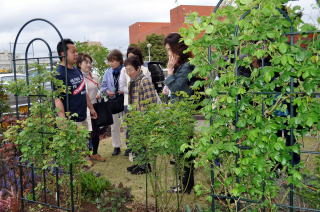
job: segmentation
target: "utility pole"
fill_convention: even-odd
[[[148,50],[149,62],[151,61],[150,49],[152,45],[153,44],[148,43],[147,46]]]

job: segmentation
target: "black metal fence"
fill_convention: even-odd
[[[37,168],[32,165],[24,163],[20,163],[18,155],[13,158],[0,161],[0,189],[6,197],[9,193],[13,197],[18,196],[20,201],[19,205],[20,211],[25,211],[26,208],[30,208],[34,204],[42,205],[51,208],[59,209],[67,211],[75,211],[74,202],[74,185],[72,164],[70,166],[68,171],[62,170],[56,167],[52,169],[43,169]],[[60,180],[65,176],[69,178],[69,187],[68,192],[64,189],[62,190],[62,186]]]
[[[44,169],[32,166],[34,164],[25,163],[21,163],[18,150],[15,148],[15,154],[0,160],[0,188],[5,192],[15,192],[11,195],[19,195],[20,205],[22,212],[31,204],[36,204],[67,211],[75,211],[74,190],[74,184],[73,165],[69,164],[69,170],[63,170],[57,167]],[[37,18],[29,21],[20,28],[16,37],[13,48],[13,62],[14,80],[17,81],[17,77],[16,62],[19,60],[25,61],[26,84],[29,85],[29,73],[28,66],[29,60],[37,61],[38,65],[40,60],[49,59],[50,63],[50,71],[53,71],[53,58],[59,58],[52,55],[52,51],[48,43],[43,38],[33,38],[28,44],[25,51],[25,58],[19,59],[16,59],[16,49],[20,35],[26,26],[34,22],[45,22],[55,29],[61,41],[64,42],[61,34],[57,28],[50,22],[44,19]],[[28,53],[30,46],[36,41],[40,41],[47,47],[49,55],[48,57],[40,57],[28,58]],[[16,110],[15,114],[18,120],[20,118],[19,107],[19,96],[15,94]],[[69,179],[69,185],[61,184],[62,177],[66,183],[65,177]],[[28,115],[31,104],[30,96],[27,97],[28,109]],[[40,95],[31,95],[39,98],[39,102],[42,103],[42,98],[46,96]],[[64,44],[64,55],[67,55],[67,51]],[[40,136],[44,136],[45,132],[38,132]],[[52,108],[54,111],[54,102],[52,98]],[[39,114],[42,119],[44,114]],[[65,96],[68,102],[68,95]],[[67,87],[66,93],[68,93],[68,85]],[[5,148],[5,144],[0,148]],[[51,90],[53,87],[52,82],[51,84]]]

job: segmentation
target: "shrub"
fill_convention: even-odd
[[[121,182],[118,186],[119,187],[112,186],[112,188],[104,191],[101,195],[96,201],[98,207],[100,211],[104,212],[107,211],[117,212],[119,211],[124,212],[129,211],[129,208],[127,208],[126,203],[132,202],[133,198],[133,197],[131,193],[131,189],[127,187],[124,187],[122,183]]]
[[[82,174],[81,172],[79,179],[79,183],[81,187],[81,194],[82,192],[84,198],[87,198],[92,201],[99,197],[106,189],[110,189],[111,187],[111,183],[107,180],[103,178],[94,176],[94,173],[90,172],[83,172]]]

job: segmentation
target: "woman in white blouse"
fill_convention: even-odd
[[[84,77],[86,85],[86,89],[92,104],[97,103],[97,99],[100,95],[99,90],[100,85],[98,76],[94,75],[91,71],[92,67],[92,63],[93,61],[90,55],[81,53],[78,56],[76,64],[77,64],[77,66],[81,71]],[[92,144],[92,149],[93,151],[91,156],[89,157],[93,160],[100,161],[105,161],[105,158],[98,154],[99,140],[100,131],[99,127],[94,124],[95,122],[90,119],[89,115],[87,119],[88,121],[88,125],[93,127],[92,128],[92,129],[90,137]]]

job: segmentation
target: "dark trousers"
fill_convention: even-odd
[[[90,120],[92,121],[92,129],[90,137],[91,139],[93,151],[93,155],[98,153],[99,141],[101,140],[99,139],[100,133],[100,129],[97,125],[96,127],[94,120]]]
[[[186,159],[185,164],[183,168],[183,171],[182,176],[179,176],[180,181],[182,182],[182,186],[183,190],[184,190],[189,193],[192,189],[195,183],[194,178],[194,157],[190,157]],[[183,156],[183,152],[180,156],[182,158]],[[186,152],[189,150],[187,149],[184,151]]]
[[[291,146],[295,144],[296,142],[296,140],[294,136],[293,137],[293,141],[291,145],[289,130],[283,129],[285,130],[280,130],[277,132],[277,136],[280,137],[281,137],[283,134],[286,140],[286,146]],[[292,163],[293,165],[297,165],[300,161],[300,155],[296,153],[292,153]]]

